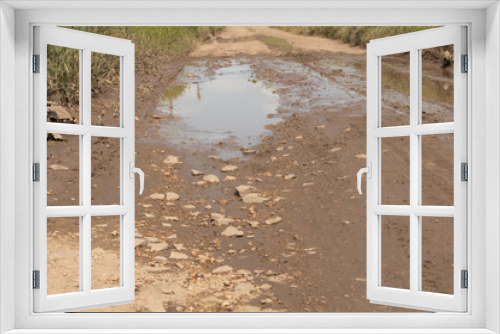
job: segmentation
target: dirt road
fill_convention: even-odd
[[[358,169],[365,166],[366,148],[365,56],[363,50],[322,38],[298,36],[267,27],[227,27],[223,33],[202,44],[187,58],[165,66],[157,78],[139,78],[137,83],[136,162],[146,173],[145,195],[136,197],[136,298],[131,304],[104,308],[95,311],[130,312],[400,312],[405,310],[370,303],[366,298],[366,197],[356,192],[355,176]],[[204,140],[206,131],[196,130],[182,107],[191,92],[201,105],[209,102],[210,87],[224,78],[234,78],[217,99],[220,106],[228,104],[237,110],[252,101],[231,101],[237,81],[250,93],[254,88],[279,102],[275,111],[266,115],[268,122],[260,133],[243,145],[239,130],[221,134],[215,141]],[[402,288],[409,280],[409,237],[405,222],[397,224],[399,217],[384,222],[383,285]],[[383,191],[384,201],[392,202],[406,197],[408,172],[403,169],[409,148],[398,138],[387,143],[384,152],[395,153],[385,166],[387,195]],[[95,282],[117,282],[117,278],[105,271],[116,261],[118,233],[111,222],[99,221],[95,228],[96,259]],[[427,156],[432,163],[433,182],[428,185],[428,201],[438,202],[449,197],[447,156],[442,154],[449,146],[449,138],[435,141]],[[429,257],[424,285],[431,291],[448,289],[454,247],[443,246],[438,257]],[[119,176],[119,168],[110,165],[111,158],[106,154],[96,159],[103,168],[94,170],[95,175],[106,179]],[[387,97],[388,110],[405,110],[400,93],[394,92]],[[95,186],[92,195],[97,203],[110,197],[110,187]],[[102,152],[118,152],[118,147],[105,141]],[[62,143],[49,141],[49,145],[77,145],[69,140]],[[265,36],[278,38],[278,44],[266,43]],[[229,118],[211,120],[214,124],[227,123]],[[170,135],[180,128],[180,141]],[[57,232],[48,242],[52,246],[58,238]],[[449,240],[450,230],[438,231]],[[292,48],[280,48],[284,39]],[[435,105],[436,110],[445,110],[449,106]],[[395,111],[389,118],[399,119],[400,115]],[[438,111],[428,119],[441,117]]]

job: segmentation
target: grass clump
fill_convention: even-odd
[[[165,63],[182,57],[189,53],[199,42],[223,29],[223,27],[200,27],[196,26],[186,27],[109,27],[105,26],[97,27],[65,27],[71,29],[131,40],[135,44],[136,76],[156,74]],[[49,46],[47,51],[48,73],[47,84],[48,99],[63,105],[73,105],[79,102],[79,51],[56,46]],[[92,92],[94,96],[102,93],[112,86],[116,86],[119,81],[120,65],[119,57],[92,53]]]
[[[288,41],[282,38],[273,37],[267,36],[261,36],[260,40],[272,49],[274,49],[284,53],[288,53],[292,51],[293,47]]]

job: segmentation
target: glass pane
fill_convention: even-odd
[[[429,135],[421,136],[422,150],[422,205],[453,206],[454,202],[454,134],[440,134],[438,135]]]
[[[80,205],[79,190],[79,149],[80,141],[79,136],[73,135],[63,135],[52,133],[47,134],[47,206],[76,206]]]
[[[423,49],[421,53],[422,75],[421,87],[422,97],[422,123],[454,122],[454,62],[453,55],[454,49],[453,45],[449,45],[427,49]]]
[[[449,217],[422,217],[422,291],[450,294],[454,292],[453,280],[454,272],[454,219]]]
[[[79,226],[80,217],[73,217],[69,218],[47,218],[47,293],[48,295],[80,291],[79,282],[80,278],[79,263],[80,250],[79,235]]]
[[[388,287],[406,289],[410,289],[410,218],[405,216],[382,216],[381,221],[381,246],[382,250],[381,263],[381,286]]]
[[[410,123],[410,60],[410,52],[384,56],[381,57],[381,119],[383,127],[394,126],[409,125]]]
[[[91,125],[103,126],[120,127],[120,57],[118,56],[92,52],[92,71],[91,76],[92,102]]]
[[[120,236],[121,232],[120,225],[120,216],[110,216],[98,217],[92,216],[92,239],[91,252],[92,256],[91,263],[91,272],[92,278],[91,287],[93,290],[107,288],[120,287]]]
[[[80,79],[79,75],[80,71],[80,50],[57,46],[47,45],[47,122],[72,123],[79,124],[79,100],[80,96],[79,91]]]
[[[92,137],[92,174],[91,178],[92,186],[91,197],[92,195],[91,205],[120,205],[120,148],[121,138],[96,137]]]
[[[392,137],[390,138],[381,138],[381,183],[382,205],[409,205],[409,194],[410,186],[409,182],[410,174],[410,141],[409,137]]]

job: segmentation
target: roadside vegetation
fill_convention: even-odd
[[[293,48],[291,44],[285,39],[281,38],[266,36],[262,36],[261,35],[260,40],[270,48],[276,50],[277,50],[283,53],[287,53],[291,52]]]
[[[422,26],[350,26],[343,26],[339,27],[333,26],[289,26],[285,27],[275,27],[275,28],[296,34],[312,36],[320,36],[332,39],[339,40],[352,46],[357,46],[366,47],[366,45],[370,40],[375,39],[403,34],[429,29],[436,27]]]
[[[191,27],[68,27],[66,28],[131,40],[135,44],[136,76],[149,75],[159,71],[161,64],[183,57],[195,47],[197,43],[222,30],[224,27],[201,27],[193,26]],[[54,46],[49,46],[47,51],[48,67],[47,89],[48,99],[58,104],[71,106],[77,104],[79,100],[79,54],[77,50]],[[120,65],[119,57],[92,53],[92,94],[96,96],[102,93],[119,82]]]

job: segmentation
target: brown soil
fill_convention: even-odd
[[[346,105],[316,106],[303,102],[287,105],[286,100],[297,86],[303,87],[299,94],[303,101],[310,101],[313,84],[301,73],[282,73],[269,67],[265,60],[274,57],[306,66],[332,82],[339,83],[359,94],[365,94],[365,75],[362,69],[351,75],[340,69],[326,69],[319,64],[326,59],[339,59],[355,67],[365,60],[364,51],[324,38],[298,36],[266,27],[228,27],[221,35],[201,45],[188,57],[165,65],[158,75],[136,78],[136,163],[146,174],[145,193],[136,197],[136,236],[140,246],[136,248],[136,299],[130,304],[92,310],[111,312],[277,312],[400,312],[409,310],[372,304],[366,298],[366,197],[356,192],[356,172],[365,165],[366,139],[366,102],[362,100]],[[258,151],[249,158],[224,161],[212,158],[211,147],[200,146],[195,151],[163,141],[158,129],[172,119],[154,110],[165,89],[176,83],[176,75],[195,58],[206,60],[208,69],[220,66],[221,56],[251,62],[258,80],[285,85],[276,92],[284,103],[277,112],[285,120],[269,128],[273,134],[251,149]],[[403,218],[394,217],[383,224],[383,285],[402,288],[409,279],[409,234]],[[438,234],[444,236],[426,252],[424,285],[428,291],[449,292],[453,261],[452,228],[433,221],[423,241],[430,244]],[[103,218],[93,223],[93,256],[96,260],[92,276],[97,286],[114,286],[120,281],[109,269],[116,269],[119,234],[112,222]],[[408,192],[409,169],[404,170],[409,148],[404,140],[397,139],[384,142],[384,173],[383,204],[403,204]],[[61,141],[47,141],[53,153],[48,162],[69,166],[68,170],[49,170],[49,177],[60,176],[50,187],[49,202],[55,205],[54,198],[69,198],[78,176],[78,141],[71,137]],[[425,200],[436,205],[445,203],[452,193],[447,182],[451,160],[449,138],[436,138],[425,155],[432,181],[424,185]],[[92,194],[93,204],[111,204],[119,189],[110,182],[119,176],[119,167],[113,162],[120,149],[116,143],[103,139],[95,145],[93,176],[103,183],[93,182]],[[74,240],[78,232],[50,222],[49,251],[51,264],[65,272],[76,269],[71,241],[60,242],[67,236]],[[218,226],[210,220],[210,213],[221,213],[234,220],[231,224],[244,233],[243,237],[226,237],[221,234],[228,226]],[[284,56],[260,42],[261,35],[285,38],[295,49]],[[258,194],[269,199],[261,204],[245,204],[235,191],[238,185],[252,185]],[[191,168],[218,176],[221,182],[202,186],[193,185],[203,176],[191,176]],[[63,291],[71,291],[79,283],[53,274],[48,282]],[[180,196],[179,201],[155,200],[148,196],[173,192]],[[152,251],[150,246],[156,242],[166,242],[170,246],[166,250]],[[167,155],[177,156],[181,164],[163,164]],[[239,166],[238,171],[223,173],[220,169],[228,164]],[[187,259],[169,259],[173,251],[185,254]],[[265,221],[277,217],[283,218],[278,224],[267,225]],[[405,108],[397,100],[391,102],[392,110]],[[62,260],[62,252],[72,254],[73,261]],[[212,272],[223,265],[231,266],[220,273]],[[223,181],[226,175],[234,176],[236,181]],[[400,116],[395,113],[388,116],[396,121]],[[104,122],[113,115],[104,113]],[[260,223],[252,228],[250,221]],[[285,180],[290,173],[296,176]],[[98,97],[106,102],[107,96]]]

